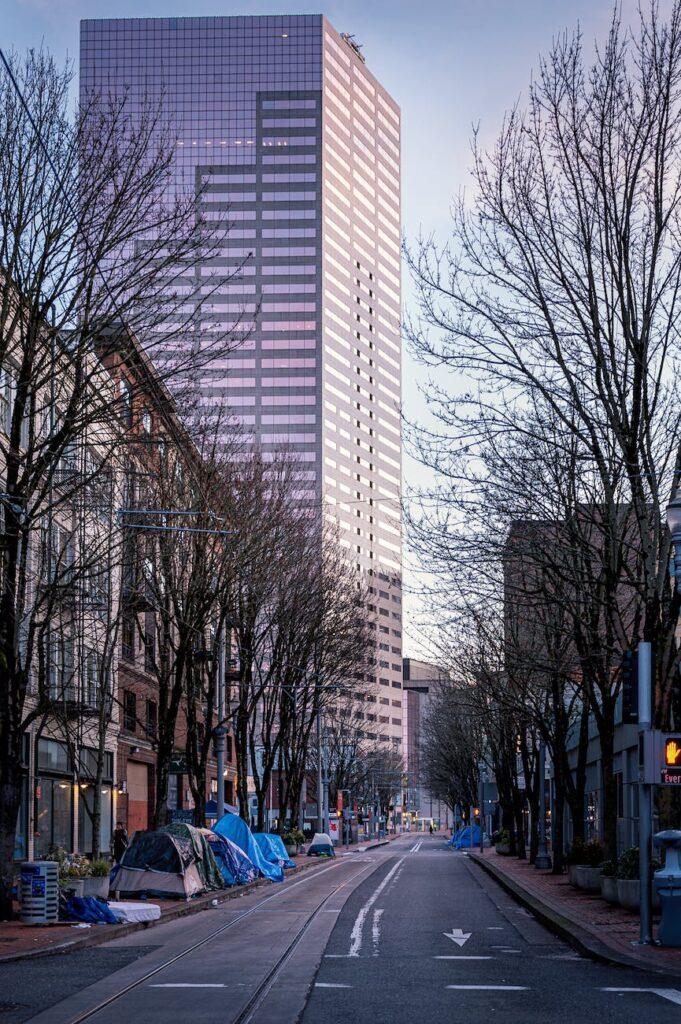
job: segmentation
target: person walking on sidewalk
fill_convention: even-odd
[[[118,821],[113,834],[113,855],[115,863],[120,863],[125,852],[129,844],[129,838],[126,830],[121,821]]]

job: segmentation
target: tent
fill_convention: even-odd
[[[480,827],[475,824],[472,828],[473,834],[471,839],[471,826],[465,826],[460,828],[452,837],[447,844],[454,849],[463,849],[476,848],[480,842]]]
[[[258,870],[245,853],[234,843],[224,836],[220,835],[209,829],[202,830],[210,846],[225,885],[229,886],[247,884],[255,880],[258,876]]]
[[[328,834],[320,833],[316,833],[307,851],[307,856],[326,856],[335,857],[335,853],[331,839]]]
[[[291,868],[295,867],[295,863],[289,857],[287,853],[281,836],[277,834],[263,833],[253,833],[253,838],[258,845],[263,855],[269,862],[279,865],[284,868]]]
[[[136,831],[115,872],[111,887],[118,892],[129,893],[145,892],[162,898],[175,896],[189,898],[209,890],[223,888],[222,878],[208,843],[199,830],[183,823],[176,823],[157,831]]]
[[[219,835],[224,836],[237,845],[248,857],[262,875],[273,881],[282,881],[284,876],[283,868],[279,865],[271,863],[264,857],[247,824],[238,815],[227,813],[215,824],[213,830]]]

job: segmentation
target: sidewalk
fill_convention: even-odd
[[[493,877],[514,897],[550,929],[586,955],[605,962],[663,973],[681,979],[681,949],[665,949],[658,947],[635,946],[639,933],[639,915],[608,904],[600,896],[587,894],[571,886],[566,876],[553,876],[550,872],[537,870],[527,862],[512,857],[498,855],[494,849],[486,849],[484,854],[467,852],[467,856]]]
[[[237,899],[259,887],[271,884],[265,879],[261,878],[249,884],[225,890],[217,890],[188,901],[153,899],[148,901],[161,907],[161,918],[154,922],[111,925],[94,925],[87,927],[62,922],[46,926],[34,926],[23,924],[19,921],[0,922],[0,964],[16,960],[65,952],[110,941],[146,928],[152,928],[180,917],[191,915],[211,908],[216,900],[219,905],[229,900]],[[319,866],[321,862],[317,858],[309,860],[301,857],[295,868],[286,872],[287,879],[303,871]]]

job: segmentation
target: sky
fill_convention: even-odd
[[[539,58],[559,33],[580,26],[586,46],[605,39],[613,8],[612,0],[363,0],[296,5],[296,1],[254,0],[115,0],[39,0],[0,0],[0,44],[20,51],[43,44],[59,59],[77,59],[80,18],[303,13],[324,13],[339,31],[351,32],[362,45],[368,66],[402,108],[403,227],[407,244],[422,231],[446,239],[451,198],[470,183],[470,142],[473,125],[478,126],[482,142],[492,145],[506,110],[522,99]],[[406,354],[404,376],[404,406],[407,419],[417,418],[424,403],[418,387],[426,378]],[[407,598],[403,653],[413,656],[426,653],[417,624],[420,613],[419,601]],[[620,0],[623,23],[636,23],[638,0]],[[421,468],[405,458],[405,485],[413,486],[423,479]],[[410,285],[405,275],[404,290],[406,311],[414,304]],[[406,589],[416,579],[406,552]],[[660,0],[660,12],[668,10],[672,0]]]

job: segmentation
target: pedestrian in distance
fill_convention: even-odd
[[[432,836],[434,832],[433,824],[431,822],[429,825],[429,834]]]
[[[121,821],[118,821],[113,834],[113,856],[116,863],[120,862],[129,844],[129,838],[126,830]]]

